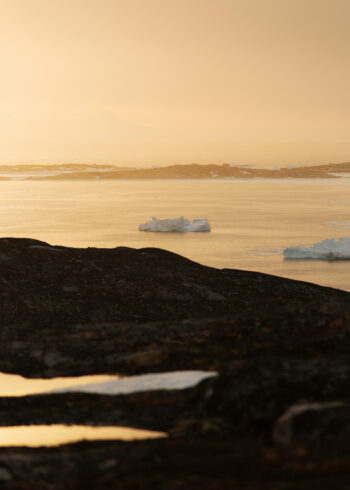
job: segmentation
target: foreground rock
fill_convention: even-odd
[[[26,239],[0,239],[0,337],[5,355],[0,357],[0,370],[35,377],[46,377],[96,373],[133,373],[188,369],[227,370],[233,361],[261,356],[328,358],[347,358],[350,347],[350,294],[342,291],[253,272],[205,267],[172,253],[158,249],[133,249],[121,247],[113,249],[75,249],[51,246],[45,243]]]
[[[112,396],[74,393],[30,396],[22,398],[0,398],[0,425],[65,424],[118,425],[165,431],[170,435],[167,440],[126,443],[117,442],[83,443],[48,449],[0,448],[0,488],[133,488],[200,489],[242,488],[246,489],[347,488],[350,472],[350,360],[350,293],[253,272],[208,268],[166,251],[155,249],[69,249],[31,240],[0,239],[0,335],[2,346],[0,370],[36,377],[102,373],[138,373],[190,369],[216,370],[219,375],[185,390],[159,391]]]

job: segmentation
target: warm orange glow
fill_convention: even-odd
[[[0,373],[0,384],[1,388],[0,395],[1,397],[16,396],[23,396],[48,392],[55,390],[76,386],[80,386],[85,384],[103,382],[118,379],[118,376],[96,375],[73,377],[65,377],[49,379],[45,379],[25,378],[19,375]]]
[[[350,31],[348,27],[350,4],[347,0],[159,0],[2,0],[0,11],[0,55],[1,67],[0,90],[0,163],[39,162],[84,162],[146,165],[197,162],[254,162],[260,165],[298,163],[306,164],[349,160],[350,86]]]
[[[26,426],[0,427],[0,447],[17,446],[27,446],[31,447],[50,446],[55,446],[75,442],[82,440],[122,440],[126,441],[148,439],[162,438],[166,437],[166,433],[125,427],[99,427],[81,426],[77,425],[67,426],[58,424],[47,426],[43,425],[35,426]]]

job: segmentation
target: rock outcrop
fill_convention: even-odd
[[[8,238],[0,240],[0,334],[2,349],[0,370],[32,377],[46,377],[104,373],[131,374],[191,369],[216,370],[218,376],[203,381],[193,388],[148,392],[112,396],[74,393],[29,396],[21,398],[0,398],[0,426],[64,423],[66,424],[119,425],[166,431],[170,438],[155,441],[82,443],[54,448],[0,448],[0,488],[56,489],[91,488],[244,489],[347,488],[350,469],[350,293],[259,273],[206,267],[167,251],[156,249],[74,249],[53,246],[33,240]]]

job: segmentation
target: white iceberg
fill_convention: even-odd
[[[344,237],[338,240],[332,239],[326,239],[309,247],[298,246],[286,248],[282,254],[289,259],[303,259],[326,260],[350,260],[350,238]]]
[[[176,232],[180,233],[191,232],[211,232],[211,227],[207,219],[195,219],[191,222],[187,219],[182,216],[180,218],[166,219],[158,219],[155,217],[150,221],[139,225],[139,231],[156,232]]]

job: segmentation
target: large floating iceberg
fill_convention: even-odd
[[[180,233],[191,232],[210,232],[211,228],[209,223],[207,219],[195,219],[191,222],[187,219],[182,216],[180,218],[170,219],[158,219],[155,217],[150,221],[139,225],[139,231],[158,232],[176,232]]]
[[[298,259],[333,260],[350,260],[350,238],[344,237],[338,240],[332,239],[326,239],[317,243],[310,247],[306,247],[298,246],[286,248],[283,253],[284,256],[290,259]]]

